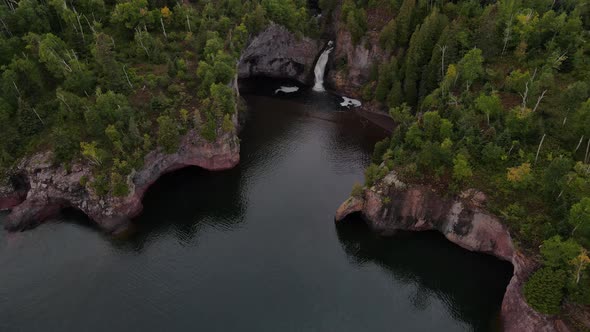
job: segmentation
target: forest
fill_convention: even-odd
[[[543,263],[524,286],[525,297],[531,306],[544,314],[559,314],[565,304],[590,305],[590,45],[590,4],[583,0],[454,0],[318,0],[325,21],[311,16],[307,0],[222,0],[218,1],[126,0],[5,0],[0,3],[0,181],[6,181],[11,168],[25,156],[44,149],[53,151],[54,162],[69,165],[81,159],[93,166],[94,176],[84,184],[100,195],[127,196],[126,176],[142,165],[144,156],[157,148],[174,153],[182,135],[193,129],[206,141],[215,141],[220,134],[233,131],[238,102],[232,83],[243,46],[272,20],[300,36],[328,36],[334,23],[346,28],[356,46],[369,48],[374,41],[387,55],[386,61],[372,64],[368,81],[359,92],[364,102],[385,108],[397,124],[390,138],[377,143],[364,185],[370,187],[393,170],[408,182],[429,184],[445,195],[455,195],[468,188],[478,188],[489,196],[488,208],[506,223],[518,247]],[[332,59],[332,66],[346,67],[346,59]],[[352,189],[357,196],[363,184]]]
[[[479,188],[489,195],[489,208],[507,224],[520,249],[538,257],[543,266],[527,281],[524,291],[528,303],[543,314],[558,314],[564,303],[590,304],[590,257],[590,139],[590,6],[584,1],[523,0],[491,1],[347,1],[342,6],[341,23],[348,27],[356,44],[368,43],[370,34],[377,34],[378,43],[389,55],[388,60],[374,65],[370,80],[362,90],[363,101],[382,104],[398,125],[390,137],[376,145],[372,164],[366,171],[366,186],[371,186],[393,169],[409,182],[429,184],[446,195],[454,195],[467,188]],[[386,8],[394,14],[385,26],[372,25],[373,18]],[[335,2],[323,1],[324,8],[333,8]],[[353,188],[353,195],[361,193],[361,184]]]
[[[45,149],[53,151],[54,162],[68,165],[81,158],[94,166],[94,178],[87,185],[99,195],[125,196],[128,192],[125,178],[134,169],[140,169],[145,155],[159,147],[168,152],[175,152],[181,136],[189,130],[196,130],[202,138],[213,142],[221,133],[235,130],[232,118],[236,111],[236,95],[230,83],[235,78],[238,57],[249,37],[263,29],[270,20],[285,26],[301,35],[313,33],[313,26],[305,1],[254,0],[193,1],[137,0],[128,1],[100,0],[23,0],[18,2],[7,0],[0,3],[0,58],[2,81],[0,88],[0,180],[6,181],[8,170],[24,156]]]

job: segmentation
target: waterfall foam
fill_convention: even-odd
[[[313,89],[315,91],[321,92],[326,91],[323,84],[324,80],[325,69],[327,62],[329,58],[329,55],[333,49],[333,42],[329,40],[327,48],[323,51],[318,60],[314,69],[315,79],[315,83]]]

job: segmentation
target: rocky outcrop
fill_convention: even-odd
[[[334,12],[333,20],[334,24],[334,32],[336,37],[332,65],[327,74],[326,81],[331,87],[340,93],[350,97],[359,98],[361,94],[361,88],[369,81],[369,77],[372,65],[383,63],[387,58],[387,53],[379,47],[379,32],[387,18],[384,19],[381,12],[374,10],[368,12],[368,20],[371,26],[365,37],[358,44],[354,44],[351,34],[341,18],[341,12],[339,7]],[[338,64],[346,64],[344,67]],[[375,25],[374,29],[371,27]]]
[[[288,78],[296,80],[304,84],[311,84],[313,81],[313,72],[314,64],[324,44],[322,42],[305,37],[299,37],[289,31],[284,27],[276,24],[271,24],[263,31],[256,36],[243,51],[238,66],[238,75],[240,79],[257,76],[262,76],[280,78]]]
[[[24,189],[18,189],[11,183],[4,184],[0,184],[0,211],[8,210],[20,204],[26,197],[27,191]]]
[[[341,221],[347,216],[353,213],[360,213],[363,218],[374,231],[384,235],[391,234],[398,230],[420,231],[435,230],[439,231],[450,241],[468,250],[489,254],[512,263],[514,267],[514,273],[507,288],[502,305],[501,315],[505,331],[515,332],[564,331],[564,325],[559,321],[538,313],[526,304],[522,290],[524,282],[536,267],[536,263],[517,250],[514,246],[509,232],[497,218],[484,210],[485,195],[474,190],[468,191],[456,198],[443,198],[428,186],[410,186],[399,180],[393,171],[372,188],[366,189],[361,197],[351,197],[340,206],[336,214],[336,222]]]
[[[145,156],[143,168],[128,177],[129,194],[125,197],[115,197],[111,195],[99,197],[86,185],[87,179],[92,179],[91,167],[86,163],[76,163],[68,169],[53,164],[51,153],[40,153],[24,160],[17,167],[19,173],[24,174],[28,180],[30,188],[24,202],[13,208],[4,227],[10,230],[21,230],[33,227],[44,220],[55,215],[63,208],[72,207],[80,210],[97,223],[100,227],[109,232],[115,232],[125,228],[129,219],[138,215],[142,210],[142,199],[147,189],[163,174],[188,166],[196,166],[211,170],[222,170],[234,167],[239,161],[239,140],[234,132],[220,135],[215,142],[209,142],[201,138],[196,132],[191,130],[182,138],[179,149],[174,154],[167,154],[158,149]]]

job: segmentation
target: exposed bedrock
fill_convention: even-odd
[[[342,94],[359,99],[361,95],[362,88],[369,80],[372,65],[383,63],[388,57],[387,53],[379,47],[379,32],[371,30],[367,34],[360,42],[355,45],[353,41],[352,36],[341,17],[341,10],[340,6],[334,11],[333,24],[333,32],[335,35],[335,48],[332,57],[331,65],[327,73],[326,81],[330,87]],[[369,11],[368,16],[369,21],[382,19],[373,11]]]
[[[27,195],[29,189],[29,185],[25,175],[21,174],[12,174],[4,181],[0,183],[0,211],[9,210],[18,205],[24,201]]]
[[[20,204],[26,197],[26,191],[19,191],[13,188],[13,186],[9,184],[5,185],[0,185],[0,211],[8,210]]]
[[[239,161],[239,140],[234,132],[220,135],[215,142],[207,142],[191,129],[182,139],[178,150],[172,154],[165,154],[159,149],[150,153],[144,158],[144,167],[128,176],[129,194],[125,197],[117,197],[110,195],[100,197],[85,183],[87,179],[92,180],[91,168],[88,163],[80,162],[73,164],[68,170],[63,166],[53,164],[51,152],[39,153],[25,159],[17,166],[18,172],[26,175],[30,186],[25,201],[13,208],[4,227],[10,230],[24,230],[35,226],[46,219],[54,216],[64,208],[70,207],[79,209],[106,231],[113,232],[124,229],[129,219],[138,215],[142,210],[142,199],[147,189],[163,174],[188,166],[196,166],[211,170],[222,170],[234,167]]]
[[[507,287],[503,300],[501,314],[504,330],[510,332],[567,331],[565,325],[560,321],[536,312],[526,303],[522,290],[524,282],[538,265],[514,247],[509,231],[496,217],[485,211],[485,194],[474,190],[469,190],[454,198],[443,198],[430,187],[420,185],[410,186],[399,180],[395,173],[390,173],[380,183],[364,191],[362,197],[351,197],[340,206],[335,217],[338,223],[350,214],[359,212],[372,230],[384,235],[389,235],[398,230],[419,231],[436,230],[440,232],[450,241],[468,250],[489,254],[512,263],[514,267],[514,273]]]
[[[273,23],[251,40],[248,46],[243,50],[238,67],[238,74],[239,78],[245,78],[259,76],[294,79],[304,84],[312,84],[313,80],[313,72],[314,64],[324,44],[322,41],[316,40],[306,37],[299,37],[289,31],[285,27]]]

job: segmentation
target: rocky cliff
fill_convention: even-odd
[[[362,197],[351,197],[340,206],[336,214],[336,221],[340,222],[348,215],[358,212],[374,231],[384,235],[391,234],[398,230],[420,231],[433,230],[439,231],[450,241],[468,250],[489,254],[512,263],[514,267],[514,273],[507,288],[502,305],[501,316],[505,331],[513,332],[568,331],[562,322],[540,314],[526,304],[522,291],[523,283],[536,268],[536,263],[525,256],[514,247],[509,231],[500,222],[497,218],[485,211],[485,195],[474,190],[466,191],[456,198],[443,198],[428,186],[410,186],[399,180],[395,173],[390,173],[379,183],[371,188],[364,190]]]
[[[14,207],[9,215],[5,228],[12,230],[21,230],[33,227],[60,212],[63,208],[72,207],[82,211],[103,229],[109,232],[115,232],[124,228],[130,218],[137,216],[142,210],[142,199],[147,189],[163,174],[188,166],[196,166],[211,170],[222,170],[234,167],[239,161],[239,140],[234,132],[220,135],[215,142],[209,142],[203,139],[195,132],[191,130],[182,138],[179,149],[174,154],[166,154],[158,149],[145,156],[143,168],[131,174],[128,178],[129,194],[125,197],[115,197],[110,195],[99,197],[87,186],[83,184],[85,178],[92,179],[92,173],[88,163],[77,162],[68,169],[60,165],[53,165],[51,152],[39,153],[23,160],[16,168],[16,172],[25,178],[30,188],[23,203],[11,207],[9,200],[1,197],[10,197],[10,188],[6,191],[6,195],[0,195],[0,202],[5,202],[6,208]]]
[[[313,84],[313,70],[315,62],[324,44],[323,42],[306,37],[299,37],[289,31],[284,27],[276,24],[271,24],[263,31],[251,40],[248,46],[243,50],[238,67],[238,74],[239,78],[245,78],[257,76],[262,76],[280,78],[288,78],[296,80],[304,84]]]
[[[391,13],[385,13],[377,9],[372,9],[368,11],[369,30],[366,35],[361,41],[356,44],[353,41],[352,36],[341,17],[340,5],[334,12],[332,17],[333,25],[333,33],[335,36],[335,48],[331,65],[327,73],[326,81],[331,87],[340,93],[351,97],[360,98],[362,88],[369,80],[372,65],[383,63],[387,58],[387,53],[379,47],[379,34],[380,30],[389,20]]]
[[[0,184],[0,211],[8,210],[21,203],[26,197],[26,190],[22,189],[17,189],[13,184],[9,182],[10,183]]]

